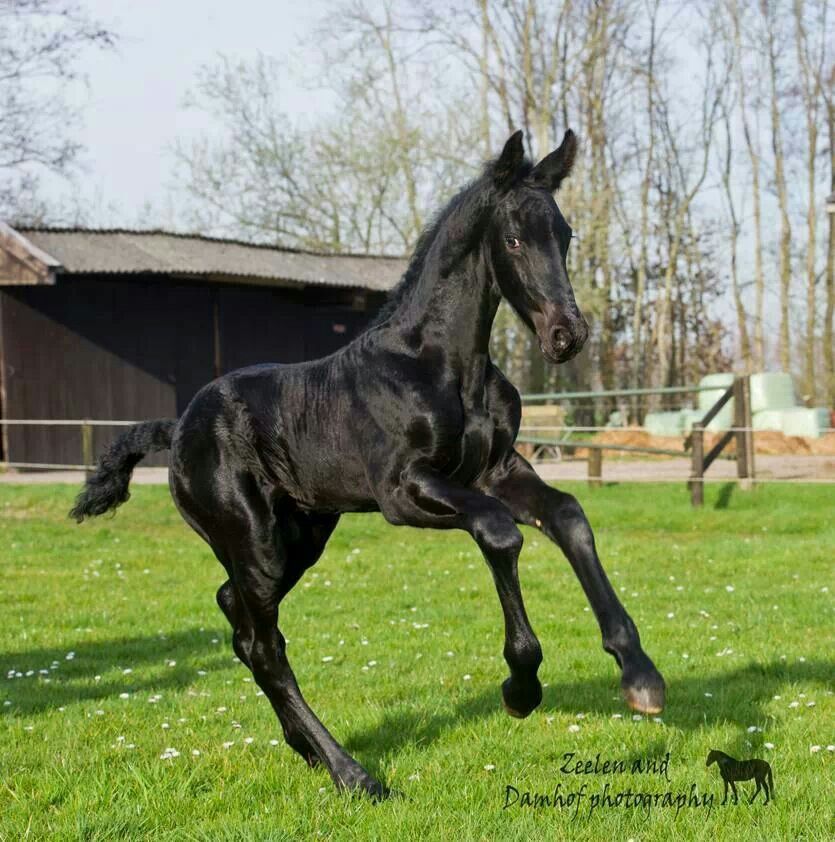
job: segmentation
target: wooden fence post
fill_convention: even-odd
[[[82,461],[85,467],[85,472],[87,479],[91,476],[94,463],[93,438],[93,426],[85,420],[81,425]]]
[[[596,448],[590,448],[588,458],[588,482],[590,487],[600,487],[602,483],[602,449]]]
[[[738,428],[735,436],[736,446],[737,473],[740,481],[739,486],[741,490],[747,490],[751,488],[751,481],[754,476],[754,455],[750,387],[750,378],[746,376],[737,378],[734,383],[734,427]]]
[[[704,429],[699,423],[692,426],[691,436],[692,446],[691,479],[690,484],[691,502],[694,507],[703,505],[704,499]]]

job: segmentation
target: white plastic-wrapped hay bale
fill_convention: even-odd
[[[697,410],[687,408],[680,411],[681,421],[681,432],[686,435],[690,433],[694,424],[703,417],[704,413],[698,410]]]
[[[704,376],[699,383],[700,387],[711,387],[706,391],[700,391],[698,395],[698,406],[702,418],[720,398],[723,394],[734,382],[734,375],[730,373],[718,373]],[[727,430],[733,426],[734,412],[734,402],[732,397],[723,407],[707,427],[708,431]]]
[[[752,417],[752,426],[755,431],[764,430],[769,430],[783,432],[783,410],[776,409],[774,410],[764,410],[754,413]]]
[[[799,436],[810,438],[819,438],[824,430],[829,426],[829,411],[824,408],[811,408],[797,407],[784,410],[783,431],[786,435]]]
[[[755,430],[774,430],[782,432],[786,435],[799,436],[810,438],[819,438],[824,430],[829,427],[829,411],[824,408],[791,407],[786,409],[764,410],[753,415],[752,425]]]
[[[644,423],[644,429],[652,435],[659,436],[677,436],[681,434],[682,430],[682,426],[681,411],[667,411],[665,412],[659,412],[649,413],[645,416]]]
[[[753,414],[765,411],[785,409],[797,406],[793,381],[791,375],[785,372],[762,372],[750,376],[751,410]]]

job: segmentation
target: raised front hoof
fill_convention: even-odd
[[[624,676],[622,683],[622,691],[627,705],[633,710],[640,713],[650,715],[657,715],[663,711],[665,704],[665,684],[663,679],[657,671],[653,671],[638,675]]]
[[[506,712],[516,718],[526,718],[542,702],[542,689],[539,682],[535,677],[532,681],[522,682],[510,677],[502,683],[503,706]]]

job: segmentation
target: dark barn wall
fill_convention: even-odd
[[[331,353],[355,335],[381,303],[382,296],[371,296],[369,309],[356,310],[352,291],[313,288],[299,289],[199,283],[162,278],[64,277],[54,286],[5,288],[0,292],[1,332],[3,345],[5,400],[3,415],[7,418],[50,419],[146,419],[178,416],[199,388],[215,377],[215,311],[218,317],[219,355],[222,372],[261,362],[294,362]],[[8,427],[8,461],[77,464],[82,461],[80,431],[72,427]],[[117,427],[94,429],[94,448],[98,454],[118,432]],[[142,464],[166,465],[166,454],[158,454]]]
[[[186,394],[191,395],[212,377],[212,309],[208,295],[198,287],[150,282],[129,282],[73,278],[59,281],[56,286],[6,289],[2,306],[6,398],[5,417],[32,419],[140,419],[176,416]],[[82,460],[80,434],[77,429],[52,427],[9,427],[9,461],[79,464]],[[114,437],[118,428],[94,428],[94,446],[97,453]],[[165,464],[164,454],[149,460],[149,464]]]

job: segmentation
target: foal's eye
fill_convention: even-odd
[[[512,236],[507,236],[504,238],[507,247],[510,251],[515,252],[521,250],[521,244],[520,240],[516,237]]]

